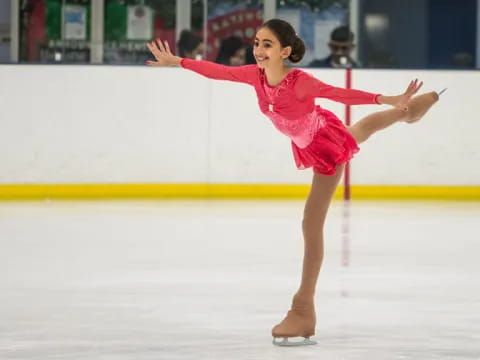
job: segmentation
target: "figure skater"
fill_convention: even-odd
[[[197,61],[172,55],[167,41],[155,40],[147,45],[156,60],[146,62],[151,66],[180,66],[212,79],[235,81],[252,85],[256,92],[260,109],[273,123],[276,128],[290,138],[295,162],[299,169],[313,168],[313,182],[305,205],[302,226],[304,241],[304,253],[301,283],[293,298],[291,307],[284,319],[272,329],[273,343],[279,345],[303,345],[316,344],[309,337],[315,334],[316,319],[314,300],[317,281],[324,254],[323,228],[328,208],[345,165],[359,149],[358,145],[380,130],[399,122],[413,123],[421,119],[438,99],[439,94],[431,92],[413,97],[422,86],[422,82],[411,81],[404,93],[394,96],[388,96],[351,89],[338,88],[322,82],[304,71],[287,66],[286,61],[294,63],[300,62],[305,52],[304,44],[290,24],[282,20],[272,19],[263,24],[257,33],[254,42],[254,54],[257,64],[234,67],[225,66],[206,61]],[[371,104],[388,104],[393,108],[368,115],[348,128],[332,113],[315,104],[314,98],[325,98],[348,105]],[[300,343],[289,340],[295,337],[304,337]]]

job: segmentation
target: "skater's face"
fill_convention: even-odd
[[[281,67],[284,65],[284,61],[290,56],[292,48],[290,46],[282,47],[280,42],[273,32],[264,26],[257,32],[254,43],[254,55],[258,66],[263,69],[268,68]]]

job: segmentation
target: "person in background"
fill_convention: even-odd
[[[193,59],[202,59],[204,52],[204,44],[202,40],[190,30],[182,30],[179,41],[177,43],[178,52],[180,57],[183,57]]]
[[[458,52],[460,53],[455,53],[452,58],[452,65],[456,68],[461,68],[466,69],[475,67],[474,59],[473,55],[467,52]]]
[[[253,46],[251,45],[247,45],[246,48],[246,53],[245,57],[246,61],[246,65],[255,64],[256,64],[256,60],[253,51]]]
[[[231,36],[222,40],[217,57],[215,61],[216,63],[231,66],[241,66],[246,64],[246,46],[241,39],[237,36]]]
[[[323,59],[315,59],[308,65],[311,67],[323,67],[342,68],[357,67],[357,63],[351,58],[351,53],[355,46],[354,43],[354,35],[347,26],[340,26],[333,30],[330,35],[330,40],[328,44],[330,51],[330,55]]]

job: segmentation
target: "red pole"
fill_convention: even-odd
[[[350,200],[351,196],[350,189],[350,164],[348,161],[345,166],[344,175],[344,200]],[[350,126],[351,124],[351,117],[350,106],[346,104],[345,109],[345,120],[346,126]],[[347,89],[351,89],[352,84],[351,83],[351,68],[347,68],[349,69],[346,69],[346,87]]]

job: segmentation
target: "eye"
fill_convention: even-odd
[[[259,45],[258,41],[257,43],[256,41],[254,44],[254,47],[258,47]]]
[[[271,44],[267,43],[266,45],[265,43],[265,47],[269,48],[270,46],[271,48]]]

